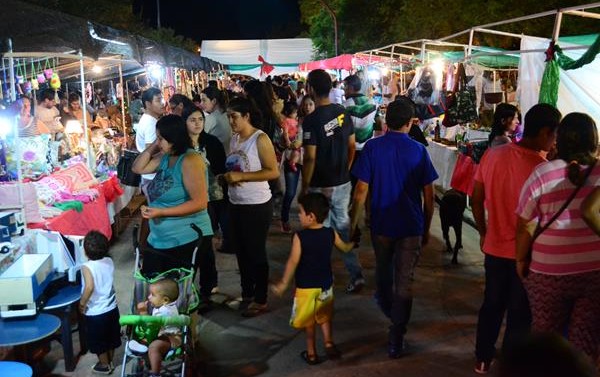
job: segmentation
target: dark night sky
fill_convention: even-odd
[[[174,29],[176,33],[193,39],[197,41],[217,39],[255,39],[278,38],[294,38],[301,32],[299,7],[297,0],[161,0],[161,26]],[[149,26],[156,26],[156,0],[136,0],[136,3],[142,5],[142,16]]]

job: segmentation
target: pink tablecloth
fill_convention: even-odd
[[[112,235],[111,223],[109,218],[106,199],[103,193],[102,185],[96,187],[102,192],[97,199],[89,203],[84,204],[83,211],[79,212],[72,210],[65,211],[61,215],[51,218],[39,223],[31,223],[27,224],[29,228],[50,230],[57,231],[64,235],[70,235],[85,236],[91,230],[95,230],[99,231],[105,235],[110,239]]]

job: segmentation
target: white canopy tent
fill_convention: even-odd
[[[258,78],[264,75],[264,68],[268,65],[274,69],[268,74],[276,75],[298,71],[298,64],[310,61],[313,55],[312,40],[304,38],[289,39],[249,40],[215,40],[203,41],[201,47],[201,56],[217,61],[228,66],[231,73],[244,74]],[[264,60],[260,61],[259,55]]]
[[[600,129],[600,97],[597,93],[600,82],[600,54],[592,62],[577,69],[571,70],[560,70],[560,82],[558,94],[557,108],[565,115],[571,112],[582,112],[586,113],[596,120],[598,126]],[[538,103],[540,88],[545,65],[545,53],[529,54],[521,54],[519,69],[519,93],[521,112],[525,113],[534,105]],[[522,36],[521,41],[521,50],[543,50],[549,47],[550,39]],[[579,59],[585,52],[588,46],[583,46],[569,43],[561,42],[560,45],[566,55],[575,60]],[[570,47],[581,47],[577,49],[567,49]]]

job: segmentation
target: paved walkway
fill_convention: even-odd
[[[208,377],[249,376],[304,376],[310,372],[312,377],[329,376],[376,376],[400,374],[404,377],[421,376],[474,376],[473,367],[474,334],[483,288],[483,257],[479,249],[477,233],[470,226],[463,224],[463,243],[465,248],[459,255],[459,265],[450,265],[451,255],[444,253],[437,209],[433,220],[431,241],[424,251],[415,275],[415,299],[412,317],[406,337],[410,353],[401,359],[391,360],[387,357],[386,349],[388,320],[380,312],[373,301],[374,259],[369,239],[364,239],[360,248],[360,259],[366,272],[367,286],[359,295],[348,295],[343,292],[348,278],[339,255],[335,255],[333,266],[337,283],[335,294],[334,338],[344,357],[337,362],[327,361],[317,366],[307,366],[298,355],[305,347],[304,334],[288,326],[292,296],[291,290],[284,298],[269,297],[270,311],[262,316],[245,319],[234,309],[234,298],[239,295],[239,278],[235,256],[217,253],[220,294],[214,295],[214,309],[204,315],[199,323],[197,351],[201,367],[200,375]],[[131,230],[126,230],[114,245],[111,252],[118,270],[115,277],[116,287],[121,313],[126,313],[131,298],[133,257],[131,245]],[[278,223],[274,220],[268,242],[268,252],[271,263],[271,278],[275,279],[281,276],[290,246],[290,236],[280,233]],[[52,352],[44,359],[48,375],[87,376],[96,360],[94,355],[88,354],[81,358],[75,372],[66,374],[59,345],[53,342]],[[115,365],[121,364],[122,349],[117,352]],[[322,344],[319,353],[324,354]]]

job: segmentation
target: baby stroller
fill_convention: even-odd
[[[194,356],[193,348],[194,342],[190,325],[190,314],[199,306],[199,295],[194,283],[196,253],[202,241],[202,231],[194,224],[189,225],[199,234],[198,241],[188,268],[177,268],[149,277],[144,275],[141,268],[139,244],[137,240],[138,226],[134,227],[133,238],[135,252],[134,287],[131,309],[131,315],[120,316],[120,324],[126,327],[127,340],[122,364],[121,377],[144,377],[148,375],[149,365],[147,353],[140,352],[129,345],[131,340],[139,341],[151,342],[156,336],[162,326],[174,326],[181,327],[181,346],[176,349],[170,350],[162,363],[161,376],[193,376]],[[137,315],[137,304],[146,301],[150,284],[165,278],[175,279],[179,287],[179,296],[176,304],[180,315],[168,317],[159,317],[147,315]],[[161,253],[161,257],[169,258],[170,256],[149,248],[144,248],[144,253]]]

